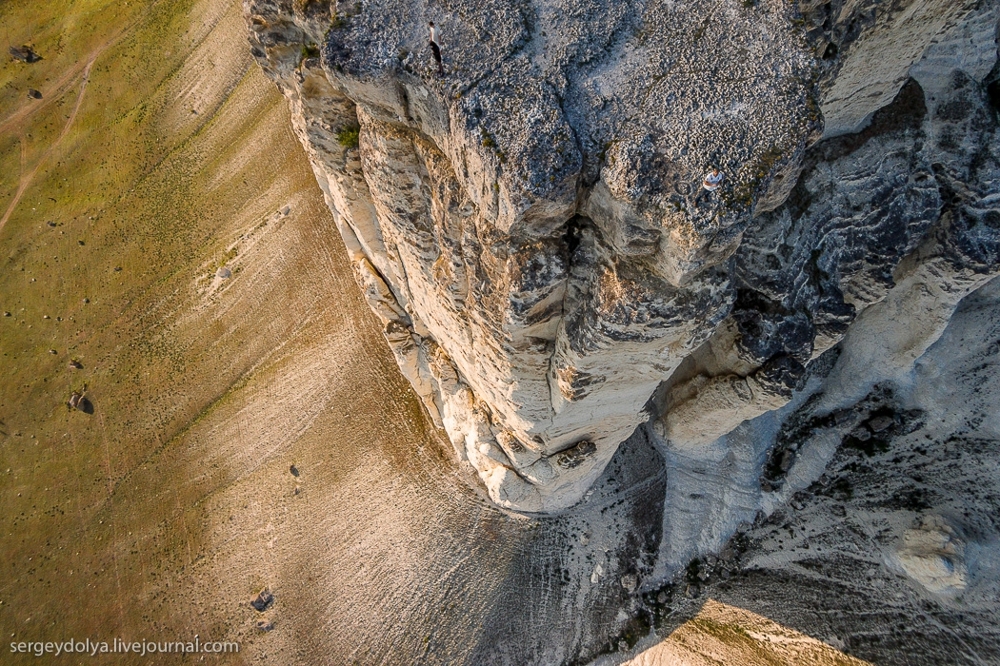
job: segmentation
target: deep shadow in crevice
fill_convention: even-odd
[[[592,223],[586,218],[578,215],[573,217],[567,222],[564,234],[564,239],[571,261],[573,256],[580,244],[583,226],[592,226]]]
[[[988,103],[997,115],[1000,121],[1000,59],[995,64],[991,71],[986,77],[983,82]]]
[[[1000,115],[1000,77],[987,83],[986,88],[987,96],[990,106]]]

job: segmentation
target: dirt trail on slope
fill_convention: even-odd
[[[89,68],[93,61],[93,57],[68,69],[55,81],[45,86],[41,90],[43,96],[41,101],[23,105],[8,117],[0,121],[0,133],[19,130],[23,125],[25,120],[58,100],[62,93],[74,83],[84,69]],[[100,50],[102,51],[111,42],[107,42]]]
[[[82,80],[75,104],[60,133],[54,142],[46,148],[30,171],[25,172],[26,148],[23,138],[21,140],[21,163],[22,171],[17,189],[6,210],[0,220],[1,231],[16,208],[24,193],[33,181],[39,169],[67,135],[76,117],[84,98],[92,66],[101,53],[118,37],[113,39],[108,41],[95,51],[82,70]],[[31,107],[25,107],[14,116],[0,124],[0,132],[4,131],[9,127],[16,128],[30,117],[30,114],[38,110]],[[57,82],[54,86],[58,91],[62,86]]]

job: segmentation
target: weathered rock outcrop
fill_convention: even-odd
[[[871,388],[844,363],[824,378],[812,365],[863,319],[884,330],[884,348],[842,346],[842,351],[904,372],[939,336],[959,300],[1000,270],[1000,137],[997,132],[996,5],[938,0],[679,3],[524,1],[474,3],[366,2],[354,4],[295,0],[245,0],[254,56],[290,100],[296,127],[349,249],[359,280],[404,373],[462,457],[475,467],[495,503],[531,513],[558,511],[578,501],[623,441],[646,422],[665,455],[698,467],[725,454],[724,437],[742,423],[785,406],[812,376],[811,393],[825,380],[862,396]],[[438,25],[446,75],[438,78],[428,45],[427,20]],[[701,179],[711,164],[727,176],[714,194],[701,190]],[[759,489],[733,516],[766,502]],[[762,474],[758,455],[737,476]]]

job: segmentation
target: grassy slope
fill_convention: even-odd
[[[210,526],[221,504],[237,506],[256,528],[272,519],[246,510],[259,491],[251,480],[225,500],[217,499],[270,460],[281,456],[337,395],[336,370],[357,362],[359,375],[376,376],[372,390],[395,396],[412,417],[415,409],[353,284],[346,259],[301,150],[291,133],[284,102],[249,59],[238,2],[215,1],[50,2],[0,4],[0,20],[10,44],[32,43],[44,59],[32,66],[5,60],[0,71],[0,210],[0,309],[13,315],[0,318],[0,491],[3,557],[0,566],[0,631],[11,640],[51,640],[85,636],[150,638],[253,637],[254,612],[234,620],[234,609],[269,578],[259,567],[220,571],[211,567],[211,549],[241,549],[238,533],[217,534]],[[256,418],[236,418],[245,430],[229,434],[213,415],[238,407],[248,392],[273,398],[253,411]],[[86,385],[95,410],[91,416],[66,409],[69,393]],[[326,351],[326,356],[291,387],[283,384],[297,362]],[[291,490],[287,461],[272,465],[282,471],[282,495]],[[227,283],[212,278],[221,263],[235,271]],[[416,418],[403,428],[418,441],[424,426]],[[338,459],[349,465],[355,448],[343,446]],[[29,86],[43,91],[40,102],[26,97]],[[68,368],[69,359],[79,359],[83,370]],[[290,216],[274,213],[289,204]]]

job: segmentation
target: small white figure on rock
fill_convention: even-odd
[[[725,176],[716,166],[712,166],[707,174],[703,177],[702,187],[695,199],[695,206],[698,206],[702,198],[708,194],[714,192],[720,187]]]

